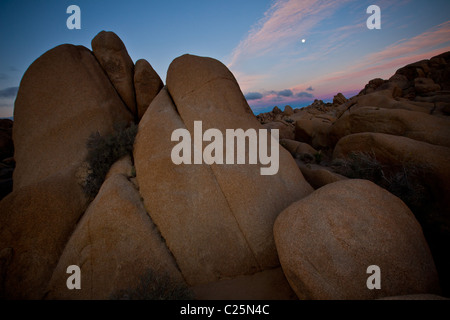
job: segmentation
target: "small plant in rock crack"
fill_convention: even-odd
[[[323,158],[323,156],[322,151],[319,151],[314,154],[314,158],[316,163],[319,164],[322,162]]]
[[[126,124],[115,124],[113,133],[108,135],[102,136],[97,132],[92,134],[88,139],[87,144],[88,154],[86,160],[89,168],[87,177],[83,184],[83,188],[86,195],[91,199],[95,197],[104,181],[107,174],[111,166],[118,160],[124,156],[132,153],[135,137],[137,133],[137,125],[133,124],[127,127]]]
[[[150,269],[149,269],[143,274],[142,274],[136,287],[132,287],[118,292],[111,295],[110,299],[113,300],[192,300],[194,296],[192,291],[184,283],[175,281],[171,277],[164,273],[161,274]]]
[[[353,152],[345,159],[337,159],[333,161],[332,166],[338,173],[343,175],[349,178],[364,179],[369,180],[376,183],[380,181],[384,175],[383,167],[373,154],[369,153],[359,152]]]
[[[290,118],[286,118],[285,121],[286,122],[292,124],[295,122],[294,120]]]

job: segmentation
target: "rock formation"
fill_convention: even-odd
[[[141,59],[136,62],[134,73],[134,85],[136,97],[137,111],[139,121],[143,116],[148,107],[153,100],[157,95],[164,85],[158,74],[155,71],[150,64],[150,63],[143,59]]]
[[[162,91],[150,106],[141,122],[134,153],[137,177],[142,196],[152,218],[158,226],[169,247],[176,258],[182,272],[189,284],[198,285],[223,279],[262,271],[279,265],[272,234],[273,223],[279,212],[297,199],[308,194],[313,190],[304,180],[294,161],[284,149],[280,154],[280,172],[274,176],[260,176],[260,165],[175,165],[171,159],[171,150],[175,144],[167,144],[174,130],[185,127],[194,134],[193,121],[202,120],[203,129],[216,128],[223,132],[227,129],[257,129],[262,128],[251,112],[233,76],[224,65],[213,59],[186,55],[176,59],[170,66],[167,78],[167,88]]]
[[[400,68],[389,80],[372,79],[358,95],[348,99],[339,92],[330,103],[317,100],[308,107],[297,109],[287,106],[255,117],[231,72],[220,62],[211,58],[183,54],[170,64],[165,85],[148,61],[142,59],[133,63],[122,40],[114,33],[102,31],[92,41],[92,51],[82,46],[62,45],[48,51],[31,64],[22,79],[15,105],[14,121],[0,121],[0,185],[3,198],[0,203],[0,297],[6,299],[406,299],[439,299],[439,294],[450,295],[448,244],[450,240],[449,181],[450,52]],[[280,133],[279,168],[275,175],[261,175],[262,164],[174,164],[171,154],[178,141],[172,141],[172,133],[179,128],[195,137],[195,121],[201,121],[203,130],[255,130],[257,137],[266,131]],[[382,289],[368,290],[366,268],[375,264],[382,269]],[[69,290],[66,284],[67,268],[72,265],[80,266],[82,290]],[[100,183],[92,196],[86,188],[95,176]],[[250,158],[250,145],[245,145],[245,160]],[[195,139],[190,144],[195,149],[199,147]]]
[[[98,61],[108,76],[117,92],[132,114],[137,116],[136,100],[134,86],[134,65],[127,51],[125,46],[119,37],[115,33],[111,32],[102,31],[91,42],[93,52]]]

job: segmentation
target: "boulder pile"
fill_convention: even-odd
[[[331,104],[316,100],[310,107],[296,110],[289,106],[255,117],[232,73],[219,60],[191,55],[179,56],[169,65],[165,85],[147,60],[132,61],[122,40],[115,33],[102,31],[92,41],[92,49],[66,44],[50,50],[34,61],[23,76],[14,108],[14,123],[1,121],[1,182],[3,198],[0,203],[0,297],[6,299],[371,299],[411,297],[439,298],[449,281],[441,272],[448,262],[442,251],[449,237],[450,148],[449,129],[450,82],[449,77],[450,53],[402,68],[389,80],[373,79],[360,94],[350,99],[338,93]],[[203,129],[255,131],[258,139],[266,131],[279,130],[279,161],[278,173],[271,175],[261,175],[262,163],[219,163],[175,164],[172,155],[176,144],[172,134],[181,130],[195,137],[199,120]],[[367,268],[374,265],[381,270],[381,289],[369,289]],[[92,196],[85,191],[100,173],[102,183]],[[81,288],[68,288],[79,271]],[[246,160],[254,153],[249,143],[243,150]],[[190,144],[195,152],[199,142],[194,138]],[[11,186],[3,192],[5,182]]]
[[[450,204],[447,195],[450,191],[450,167],[448,159],[450,154],[450,51],[437,56],[402,67],[388,80],[372,79],[357,96],[347,99],[341,94],[335,95],[332,104],[317,100],[309,106],[301,109],[294,109],[294,113],[289,115],[280,112],[278,107],[271,112],[258,115],[258,120],[266,126],[285,124],[284,129],[296,138],[282,140],[281,144],[292,154],[307,181],[316,189],[337,181],[353,178],[370,180],[398,197],[405,202],[421,225],[436,264],[443,292],[448,295],[450,291],[450,278],[447,271],[450,267],[450,259],[447,253],[447,246],[450,242]]]

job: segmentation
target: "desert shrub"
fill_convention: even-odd
[[[193,292],[183,283],[177,282],[172,279],[166,274],[159,274],[150,269],[148,269],[141,277],[137,286],[132,288],[121,290],[110,297],[113,300],[193,300]]]
[[[118,160],[124,156],[131,153],[133,149],[134,140],[137,133],[137,125],[133,124],[127,127],[125,124],[115,124],[113,133],[108,135],[102,136],[97,132],[92,134],[88,139],[87,144],[88,154],[86,160],[89,168],[87,176],[83,186],[85,194],[91,199],[95,197],[99,190],[111,166]]]
[[[312,155],[308,153],[296,153],[294,157],[300,160],[306,164],[313,163],[315,161],[315,157]]]
[[[288,123],[293,124],[295,121],[294,120],[290,118],[286,118],[284,121]]]
[[[378,182],[382,178],[384,174],[383,167],[378,161],[374,155],[372,154],[360,152],[356,152],[354,153],[350,153],[348,159],[338,159],[333,161],[332,165],[335,170],[339,173],[349,178],[358,179],[365,179],[370,180],[374,182]]]
[[[373,182],[400,198],[413,211],[420,212],[429,202],[431,196],[423,178],[429,168],[411,162],[407,162],[397,165],[391,165],[389,166],[381,164],[372,153],[355,152],[350,154],[347,159],[337,159],[332,162],[332,168],[338,173],[352,179],[365,179]]]
[[[432,201],[432,194],[430,193],[430,189],[424,181],[423,177],[429,169],[425,166],[420,166],[407,163],[402,165],[399,169],[389,175],[387,181],[386,189],[404,201],[413,212],[421,214]]]
[[[319,151],[314,154],[314,158],[316,163],[319,164],[321,163],[323,159],[323,155],[321,151]]]

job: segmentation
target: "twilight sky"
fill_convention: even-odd
[[[14,101],[21,78],[30,64],[43,53],[59,44],[70,43],[91,48],[90,42],[100,30],[114,31],[124,42],[133,61],[143,58],[147,59],[165,82],[168,65],[175,58],[185,53],[216,58],[226,64],[235,75],[250,105],[256,114],[277,105],[282,108],[287,104],[296,107],[308,105],[316,98],[326,100],[340,92],[349,97],[360,91],[369,80],[378,77],[389,78],[400,66],[450,50],[450,1],[446,0],[341,0],[337,1],[325,0],[188,0],[143,1],[133,0],[122,1],[114,0],[56,0],[36,1],[0,0],[0,118],[12,116]],[[66,28],[67,7],[73,4],[81,7],[81,30],[70,30]],[[369,30],[365,24],[369,16],[365,11],[372,3],[381,7],[381,30]]]

